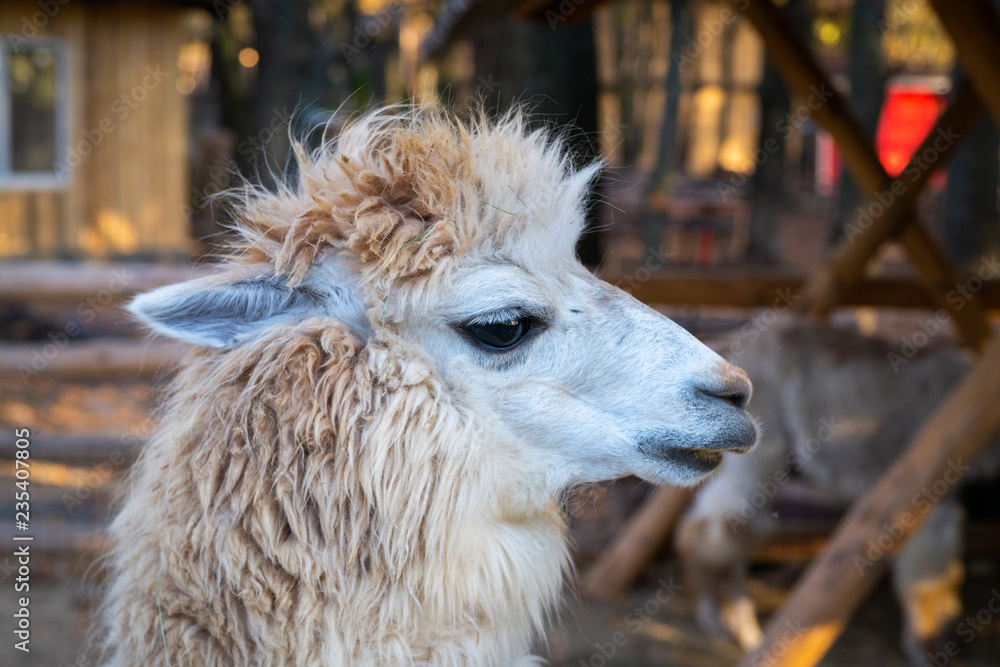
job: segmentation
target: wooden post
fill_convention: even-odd
[[[856,502],[824,550],[797,585],[785,603],[768,622],[763,643],[739,664],[744,667],[766,664],[772,667],[808,667],[817,664],[845,627],[853,611],[875,587],[893,555],[922,524],[936,502],[959,484],[968,468],[1000,428],[1000,373],[1000,336],[990,340],[977,364],[936,410],[909,447],[864,497]]]
[[[1000,43],[996,40],[1000,31],[1000,19],[986,0],[930,0],[946,30],[951,34],[953,43],[972,84],[981,97],[996,122],[1000,125],[1000,71],[996,68],[1000,60]]]
[[[622,144],[616,128],[622,123],[621,100],[615,84],[618,72],[618,49],[614,7],[607,5],[597,10],[594,15],[594,41],[597,67],[598,93],[597,107],[599,132],[598,136],[601,155],[613,167],[620,166],[623,160]]]
[[[831,133],[842,153],[846,166],[862,189],[875,193],[891,191],[892,181],[880,163],[871,141],[807,48],[799,42],[771,0],[745,0],[741,7],[761,35],[774,63],[790,87],[808,104],[816,121]],[[966,341],[975,347],[988,337],[989,330],[981,304],[975,296],[962,302],[961,308],[947,300],[946,294],[964,281],[926,232],[919,230],[902,234],[901,239],[925,283],[937,294],[939,303],[952,317]],[[921,224],[914,216],[910,216],[908,224],[913,227]],[[809,291],[822,295],[827,291],[821,287]],[[851,280],[851,276],[841,275],[836,280]],[[872,233],[874,225],[861,235]],[[965,111],[966,107],[955,111]]]
[[[583,581],[583,592],[586,597],[593,600],[610,601],[620,599],[645,566],[652,558],[672,532],[674,525],[693,497],[690,489],[667,486],[658,487],[630,521],[608,549],[603,551],[599,559],[589,570]]]

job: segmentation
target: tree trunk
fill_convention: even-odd
[[[789,92],[770,59],[766,59],[764,72],[759,91],[761,111],[761,128],[758,154],[762,159],[756,162],[752,180],[754,195],[749,227],[747,258],[751,262],[765,264],[776,263],[781,256],[780,232],[778,222],[778,217],[786,198],[784,181],[785,141],[785,132],[779,130],[781,119],[786,118],[790,108]],[[776,147],[773,153],[767,150]]]
[[[676,163],[680,100],[683,84],[684,49],[689,45],[693,32],[693,3],[676,0],[670,2],[670,54],[666,82],[666,102],[660,134],[660,143],[656,161],[646,188],[640,220],[640,233],[645,249],[659,252],[664,228],[664,215],[651,203],[665,200],[669,191],[669,177]]]
[[[545,119],[561,126],[570,125],[575,129],[568,137],[569,148],[579,161],[588,161],[597,157],[597,143],[591,139],[598,132],[597,109],[598,87],[596,74],[597,68],[593,25],[590,19],[573,24],[563,23],[550,27],[546,22],[518,22],[505,18],[477,32],[474,39],[476,79],[480,84],[482,97],[488,108],[504,110],[517,101],[527,102],[535,118]],[[589,230],[581,239],[578,250],[581,260],[589,266],[595,266],[600,262],[599,232]],[[596,209],[589,225],[593,230],[596,222]]]
[[[761,126],[755,170],[752,178],[753,192],[753,204],[749,226],[749,235],[747,249],[747,259],[752,263],[771,264],[778,262],[782,254],[782,249],[779,224],[779,215],[787,202],[787,194],[785,188],[785,158],[786,132],[782,120],[788,117],[791,107],[790,93],[781,76],[770,58],[766,58],[764,71],[759,90],[761,113]],[[811,26],[808,3],[801,0],[792,0],[784,10],[800,39],[808,43]]]
[[[1000,224],[997,207],[997,185],[1000,178],[1000,141],[996,127],[991,118],[984,116],[958,148],[950,164],[945,192],[942,231],[943,243],[950,257],[957,265],[973,268],[977,257],[997,251],[1000,244]],[[964,76],[957,66],[953,79],[956,83]]]
[[[852,110],[869,136],[874,138],[885,93],[886,71],[882,54],[882,36],[878,25],[885,12],[885,0],[856,1],[852,7],[850,33],[848,46],[850,53],[848,72],[851,88],[849,98]],[[842,237],[845,228],[852,220],[858,209],[872,193],[862,191],[842,166],[839,180],[837,200],[828,242],[833,245]]]
[[[315,123],[312,114],[315,110],[331,106],[328,68],[336,56],[325,32],[314,29],[309,20],[312,0],[252,0],[253,22],[256,33],[255,46],[259,55],[256,86],[253,105],[254,127],[250,136],[254,144],[254,154],[263,152],[267,160],[259,175],[266,182],[273,170],[279,178],[295,166],[289,158],[289,125],[293,136],[302,137]]]

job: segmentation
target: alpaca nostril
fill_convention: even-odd
[[[741,410],[745,409],[749,401],[749,392],[738,391],[724,394],[716,394],[716,397],[728,403],[734,407]]]
[[[744,410],[749,402],[750,396],[749,390],[745,390],[728,387],[723,389],[715,390],[706,389],[704,388],[697,390],[700,394],[712,399],[719,399],[740,410]]]
[[[748,376],[744,371],[730,364],[725,364],[721,369],[720,373],[710,385],[698,388],[697,392],[711,398],[721,400],[740,410],[744,410],[749,402],[752,394],[752,385]]]

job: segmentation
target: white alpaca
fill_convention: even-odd
[[[666,318],[591,275],[574,257],[583,222],[585,196],[596,167],[573,171],[558,141],[525,129],[520,115],[462,125],[442,112],[424,109],[398,117],[370,116],[347,127],[338,144],[299,158],[299,186],[274,193],[247,191],[237,213],[241,241],[214,277],[154,291],[135,300],[131,309],[155,331],[198,345],[180,371],[156,437],[140,459],[125,508],[115,522],[112,585],[107,604],[108,660],[114,665],[251,665],[507,665],[529,663],[532,638],[558,598],[568,561],[560,497],[568,487],[633,474],[655,483],[694,484],[718,466],[724,451],[747,451],[755,444],[755,426],[743,411],[751,390],[747,377]]]

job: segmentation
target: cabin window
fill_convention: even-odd
[[[69,115],[68,76],[64,43],[54,38],[39,39],[15,49],[9,43],[0,47],[0,186],[11,188],[38,189],[63,187],[68,179],[65,156],[68,134]]]

